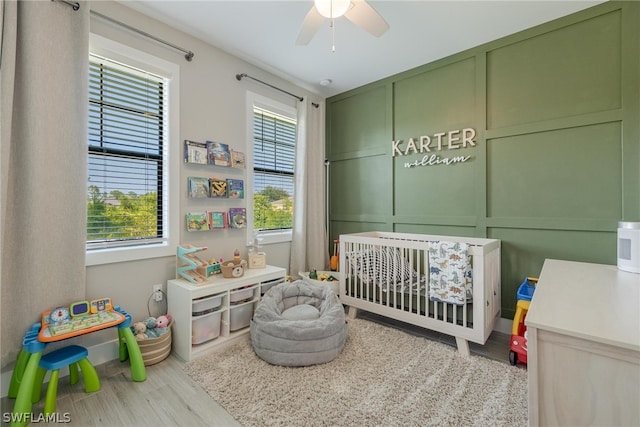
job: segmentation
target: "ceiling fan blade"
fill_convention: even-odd
[[[308,13],[305,18],[301,27],[296,43],[298,45],[305,45],[309,43],[316,33],[324,21],[325,18],[320,14],[314,5]]]
[[[388,30],[389,26],[382,16],[376,11],[364,0],[352,0],[353,6],[345,13],[345,17],[358,26],[375,36],[379,37]]]

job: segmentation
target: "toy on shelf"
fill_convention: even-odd
[[[247,267],[247,261],[240,258],[240,254],[237,248],[234,252],[234,256],[232,261],[221,261],[221,266],[222,274],[224,278],[238,278],[244,276],[244,271]]]
[[[255,232],[254,238],[253,242],[248,244],[248,268],[253,269],[262,268],[266,268],[266,253],[260,251],[262,239],[258,232]]]
[[[206,276],[200,273],[198,269],[206,268],[207,263],[196,256],[195,253],[202,251],[207,250],[207,247],[196,247],[189,245],[179,245],[177,248],[177,255],[176,278],[183,278],[194,284],[200,284],[207,281]]]
[[[526,277],[518,289],[517,294],[516,312],[513,321],[510,345],[509,360],[511,365],[515,365],[519,362],[527,365],[528,357],[527,335],[526,326],[524,322],[535,290],[535,286],[538,282],[538,278],[532,277]]]
[[[198,270],[200,273],[206,277],[210,277],[214,274],[219,274],[221,273],[221,269],[220,262],[215,259],[211,259],[207,261],[207,265],[203,267],[199,267]]]

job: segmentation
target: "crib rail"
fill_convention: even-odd
[[[491,239],[381,232],[340,235],[340,298],[344,304],[357,309],[362,309],[405,322],[455,336],[460,347],[467,345],[459,340],[467,340],[483,344],[493,329],[500,307],[500,240]],[[448,284],[441,283],[460,298],[454,303],[440,298],[434,289],[430,292],[430,274],[447,266],[447,258],[433,263],[434,257],[429,255],[429,250],[434,251],[435,242],[459,243],[465,250],[470,262],[470,276],[467,281],[471,289],[467,297],[461,296],[461,292],[467,293],[467,286],[457,287],[456,283],[464,283],[461,277],[440,277],[439,280],[451,280]],[[451,253],[452,260],[458,255]]]

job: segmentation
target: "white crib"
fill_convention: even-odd
[[[500,264],[501,240],[491,239],[384,232],[367,232],[340,235],[340,300],[349,307],[349,317],[354,318],[359,309],[454,336],[460,353],[469,355],[468,341],[484,344],[491,333],[500,314],[501,301]],[[467,273],[463,288],[459,286],[464,271],[448,270],[449,277],[441,272],[443,268],[449,268],[461,257],[466,263]],[[440,298],[436,286],[449,286],[450,295],[459,297],[456,301]],[[453,252],[446,252],[443,248],[454,248]],[[444,283],[453,278],[456,283]]]

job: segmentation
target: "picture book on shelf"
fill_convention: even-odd
[[[219,212],[212,211],[208,212],[209,218],[210,229],[222,229],[227,227],[227,216],[226,212]]]
[[[206,145],[208,153],[208,163],[212,165],[229,167],[231,165],[230,152],[229,147],[227,144],[211,141],[207,141]]]
[[[208,164],[208,154],[207,145],[204,143],[188,140],[184,140],[184,162],[187,163],[204,164]]]
[[[244,169],[245,167],[245,155],[244,153],[233,150],[231,150],[231,166],[234,168],[239,168]]]
[[[211,197],[227,197],[227,180],[213,177],[209,179],[210,193]]]
[[[246,208],[230,208],[228,214],[229,212],[229,228],[246,228]]]
[[[244,181],[240,179],[227,179],[227,194],[228,198],[235,199],[244,199]]]
[[[194,198],[206,198],[210,197],[209,182],[209,178],[197,177],[188,177],[188,187],[189,197]]]
[[[207,231],[210,229],[209,225],[209,221],[207,212],[190,212],[186,214],[186,219],[187,231],[193,232],[194,231]]]

